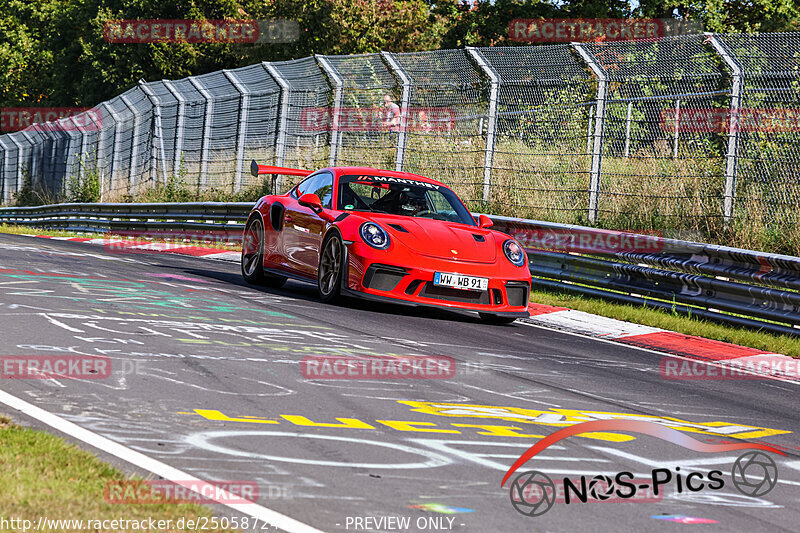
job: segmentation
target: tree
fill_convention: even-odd
[[[800,31],[800,8],[795,0],[691,0],[687,1],[673,0],[642,0],[635,12],[638,16],[660,18],[676,17],[691,20],[701,21],[706,31],[722,33],[781,32],[790,31]]]

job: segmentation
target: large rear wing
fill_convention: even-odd
[[[300,169],[272,166],[260,165],[254,160],[252,160],[250,168],[252,175],[256,177],[263,174],[282,175],[288,175],[305,177],[312,173],[312,171]]]

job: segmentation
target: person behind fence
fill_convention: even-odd
[[[386,130],[390,132],[399,132],[401,124],[401,114],[400,107],[392,101],[391,95],[387,94],[384,97],[383,125]]]
[[[427,114],[425,110],[420,110],[418,114],[418,119],[417,128],[420,132],[424,133],[428,133],[432,131],[433,127],[428,119]]]

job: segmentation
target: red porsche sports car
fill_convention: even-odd
[[[290,278],[317,284],[320,299],[329,302],[344,294],[375,300],[389,300],[396,303],[473,311],[487,322],[509,323],[520,317],[526,317],[531,282],[526,255],[521,245],[507,234],[488,229],[493,222],[482,214],[477,222],[455,193],[441,182],[413,174],[359,167],[337,167],[311,171],[258,165],[254,160],[251,165],[252,174],[277,174],[307,176],[285,195],[266,195],[256,203],[247,220],[244,232],[241,266],[244,279],[249,283],[280,287]]]

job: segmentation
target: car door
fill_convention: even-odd
[[[326,223],[311,209],[301,205],[295,200],[287,207],[284,222],[284,246],[285,254],[292,268],[309,277],[316,277],[318,263],[319,251]],[[304,194],[316,194],[320,199],[324,208],[330,209],[332,204],[333,186],[333,175],[329,172],[321,172],[312,176],[298,188],[298,198]]]

